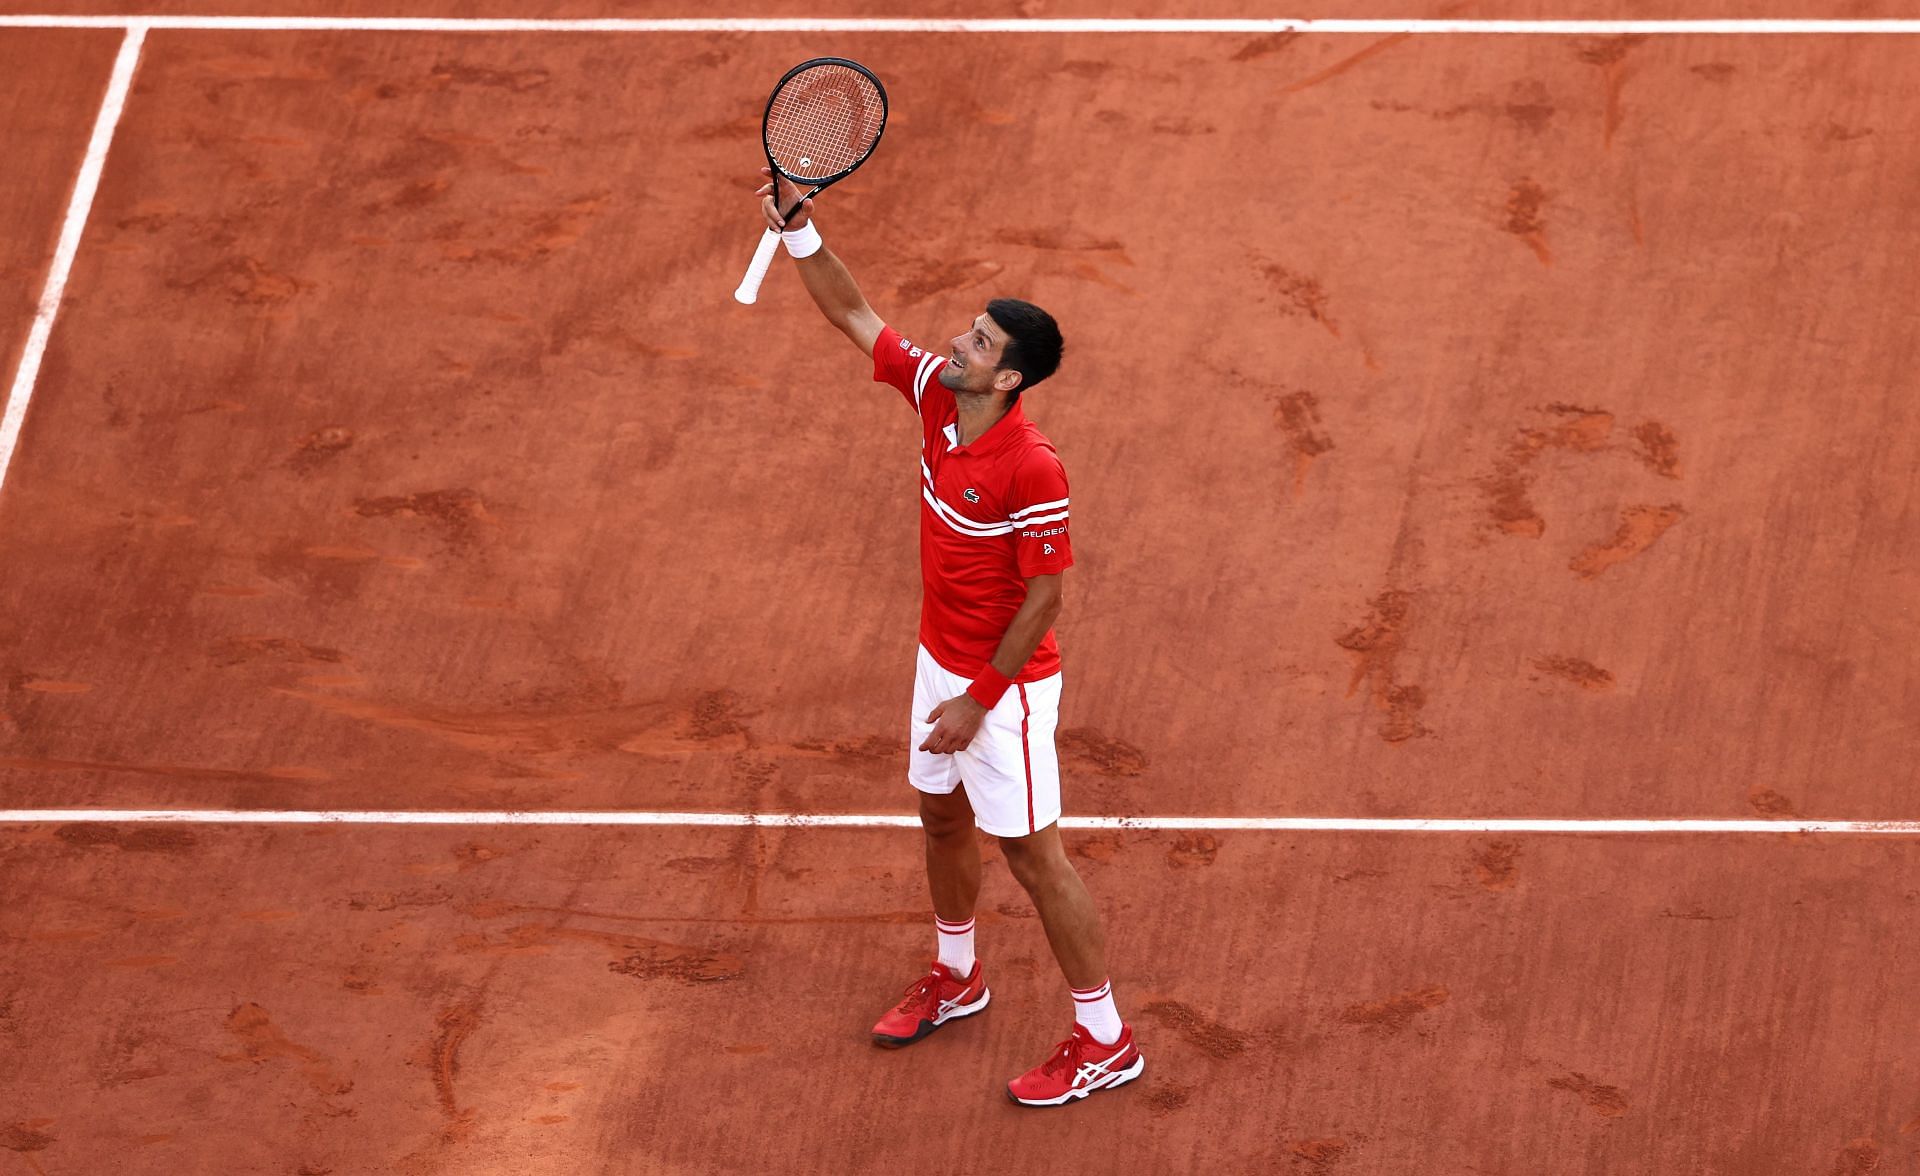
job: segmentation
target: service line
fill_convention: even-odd
[[[920,818],[909,814],[820,814],[781,812],[571,811],[147,809],[69,808],[0,810],[0,824],[138,823],[354,825],[752,827],[795,828],[916,828]],[[1070,830],[1129,830],[1301,832],[1620,834],[1826,834],[1920,836],[1920,821],[1699,818],[1636,819],[1245,817],[1173,816],[1092,816],[1062,818],[1060,827]]]
[[[145,27],[130,25],[123,38],[62,225],[53,258],[24,349],[0,418],[0,491],[4,490],[5,480],[64,293],[71,268],[77,253],[112,141],[123,112],[146,33]]]
[[[0,27],[208,30],[523,33],[818,33],[1267,34],[1290,31],[1333,34],[1492,35],[1920,35],[1920,19],[1802,19],[1544,20],[1461,19],[1127,18],[975,19],[955,18],[584,18],[580,19],[189,15],[28,15],[0,15]]]

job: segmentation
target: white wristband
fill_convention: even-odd
[[[807,223],[798,229],[782,232],[782,237],[787,251],[794,259],[809,257],[823,247],[823,240],[810,218]]]

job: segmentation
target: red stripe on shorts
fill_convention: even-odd
[[[1023,712],[1021,730],[1026,782],[1027,803],[1029,818],[1029,834],[1035,832],[1034,824],[1035,820],[1033,794],[1033,783],[1031,771],[1031,758],[1028,737],[1030,711],[1024,685],[1016,683]]]

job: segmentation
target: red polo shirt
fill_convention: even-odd
[[[1068,529],[1068,483],[1054,447],[1025,416],[1018,403],[970,445],[959,445],[956,398],[935,377],[948,358],[921,350],[886,326],[874,347],[874,379],[896,387],[922,417],[921,552],[923,579],[920,642],[948,672],[971,679],[987,666],[1026,595],[1025,577],[1059,573],[1073,564]],[[1032,682],[1056,673],[1061,663],[1055,634],[1050,630],[1014,681]]]

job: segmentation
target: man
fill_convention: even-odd
[[[1047,313],[1023,301],[996,298],[940,356],[916,347],[882,322],[812,224],[812,200],[794,208],[800,192],[762,168],[770,181],[759,190],[766,222],[782,234],[807,289],[827,319],[874,361],[874,380],[894,385],[922,418],[921,552],[923,597],[908,780],[918,792],[929,885],[936,914],[937,960],[872,1030],[876,1044],[899,1048],[986,1007],[990,994],[972,942],[982,865],[976,828],[998,837],[1009,869],[1031,897],[1072,992],[1074,1031],[1042,1064],[1009,1082],[1009,1097],[1028,1106],[1061,1105],[1139,1077],[1145,1064],[1113,1001],[1098,913],[1061,843],[1059,778],[1054,737],[1062,682],[1053,624],[1062,610],[1062,576],[1071,563],[1068,483],[1054,448],[1020,410],[1021,395],[1056,370],[1063,346],[1057,326]]]

